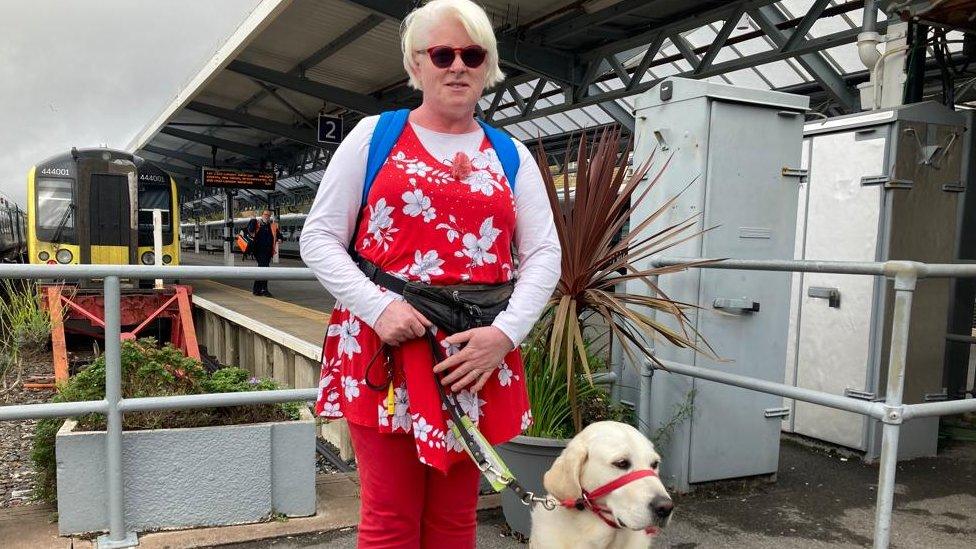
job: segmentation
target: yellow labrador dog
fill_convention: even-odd
[[[650,546],[654,533],[668,524],[674,507],[670,496],[657,475],[660,459],[651,442],[634,427],[622,423],[606,421],[591,424],[573,438],[544,477],[544,486],[555,506],[552,510],[537,504],[532,513],[531,549],[645,549]]]

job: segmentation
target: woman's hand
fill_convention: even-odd
[[[462,349],[434,367],[435,374],[454,369],[442,379],[442,384],[447,385],[451,384],[451,391],[456,392],[466,388],[473,392],[479,391],[486,383],[496,368],[500,366],[506,356],[514,347],[512,341],[499,329],[492,326],[476,328],[447,337],[445,341],[452,345],[466,344]]]
[[[433,326],[431,322],[412,306],[404,301],[396,300],[388,305],[377,320],[373,328],[383,342],[389,345],[396,346],[411,339],[422,337],[425,333],[426,328]]]

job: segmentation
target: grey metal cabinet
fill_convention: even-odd
[[[960,165],[964,119],[956,113],[932,102],[812,122],[805,127],[804,161],[810,168],[798,204],[798,238],[795,254],[798,259],[860,261],[910,260],[945,263],[953,261],[958,193],[962,190]],[[893,298],[890,283],[875,277],[810,273],[794,276],[786,382],[802,387],[860,399],[883,399]],[[949,281],[932,279],[919,283],[913,304],[904,400],[912,404],[937,397],[942,391],[943,358],[948,310]],[[880,423],[862,416],[795,401],[786,430],[862,451],[869,461],[880,453]],[[898,456],[903,459],[936,453],[938,418],[910,421],[903,426]]]
[[[709,230],[666,252],[672,256],[754,259],[787,259],[793,257],[803,118],[809,99],[787,94],[739,88],[702,81],[673,78],[637,98],[635,166],[655,152],[656,165],[671,157],[669,168],[630,221],[633,227],[672,197],[682,194],[649,232],[697,215],[699,230]],[[778,461],[782,400],[770,395],[673,374],[655,374],[651,392],[653,429],[669,423],[676,407],[692,395],[693,417],[677,425],[671,438],[658,449],[664,454],[665,481],[682,491],[693,483],[775,473]],[[660,288],[671,298],[701,307],[688,313],[688,321],[715,350],[720,360],[662,344],[655,349],[660,358],[775,381],[783,381],[789,311],[790,274],[723,270],[692,270],[660,277]]]
[[[976,260],[976,139],[973,134],[976,130],[976,111],[969,110],[960,112],[966,120],[967,131],[964,135],[962,150],[962,171],[965,190],[958,198],[956,250],[956,260],[971,261]],[[972,361],[971,345],[964,341],[953,341],[950,337],[947,341],[945,375],[948,395],[952,398],[962,397],[976,386],[976,364]],[[953,283],[953,288],[950,299],[950,319],[949,330],[951,334],[970,335],[974,325],[974,305],[976,305],[976,279],[955,279]]]

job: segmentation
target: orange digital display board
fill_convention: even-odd
[[[203,167],[202,172],[202,182],[204,187],[274,190],[276,181],[274,170],[247,170],[223,168],[215,168]]]

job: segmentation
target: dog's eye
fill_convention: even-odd
[[[657,460],[656,460],[651,463],[651,468],[656,470],[657,469],[658,469],[660,462]]]
[[[630,460],[626,459],[621,459],[614,462],[613,463],[614,466],[621,469],[628,469],[632,466]]]

